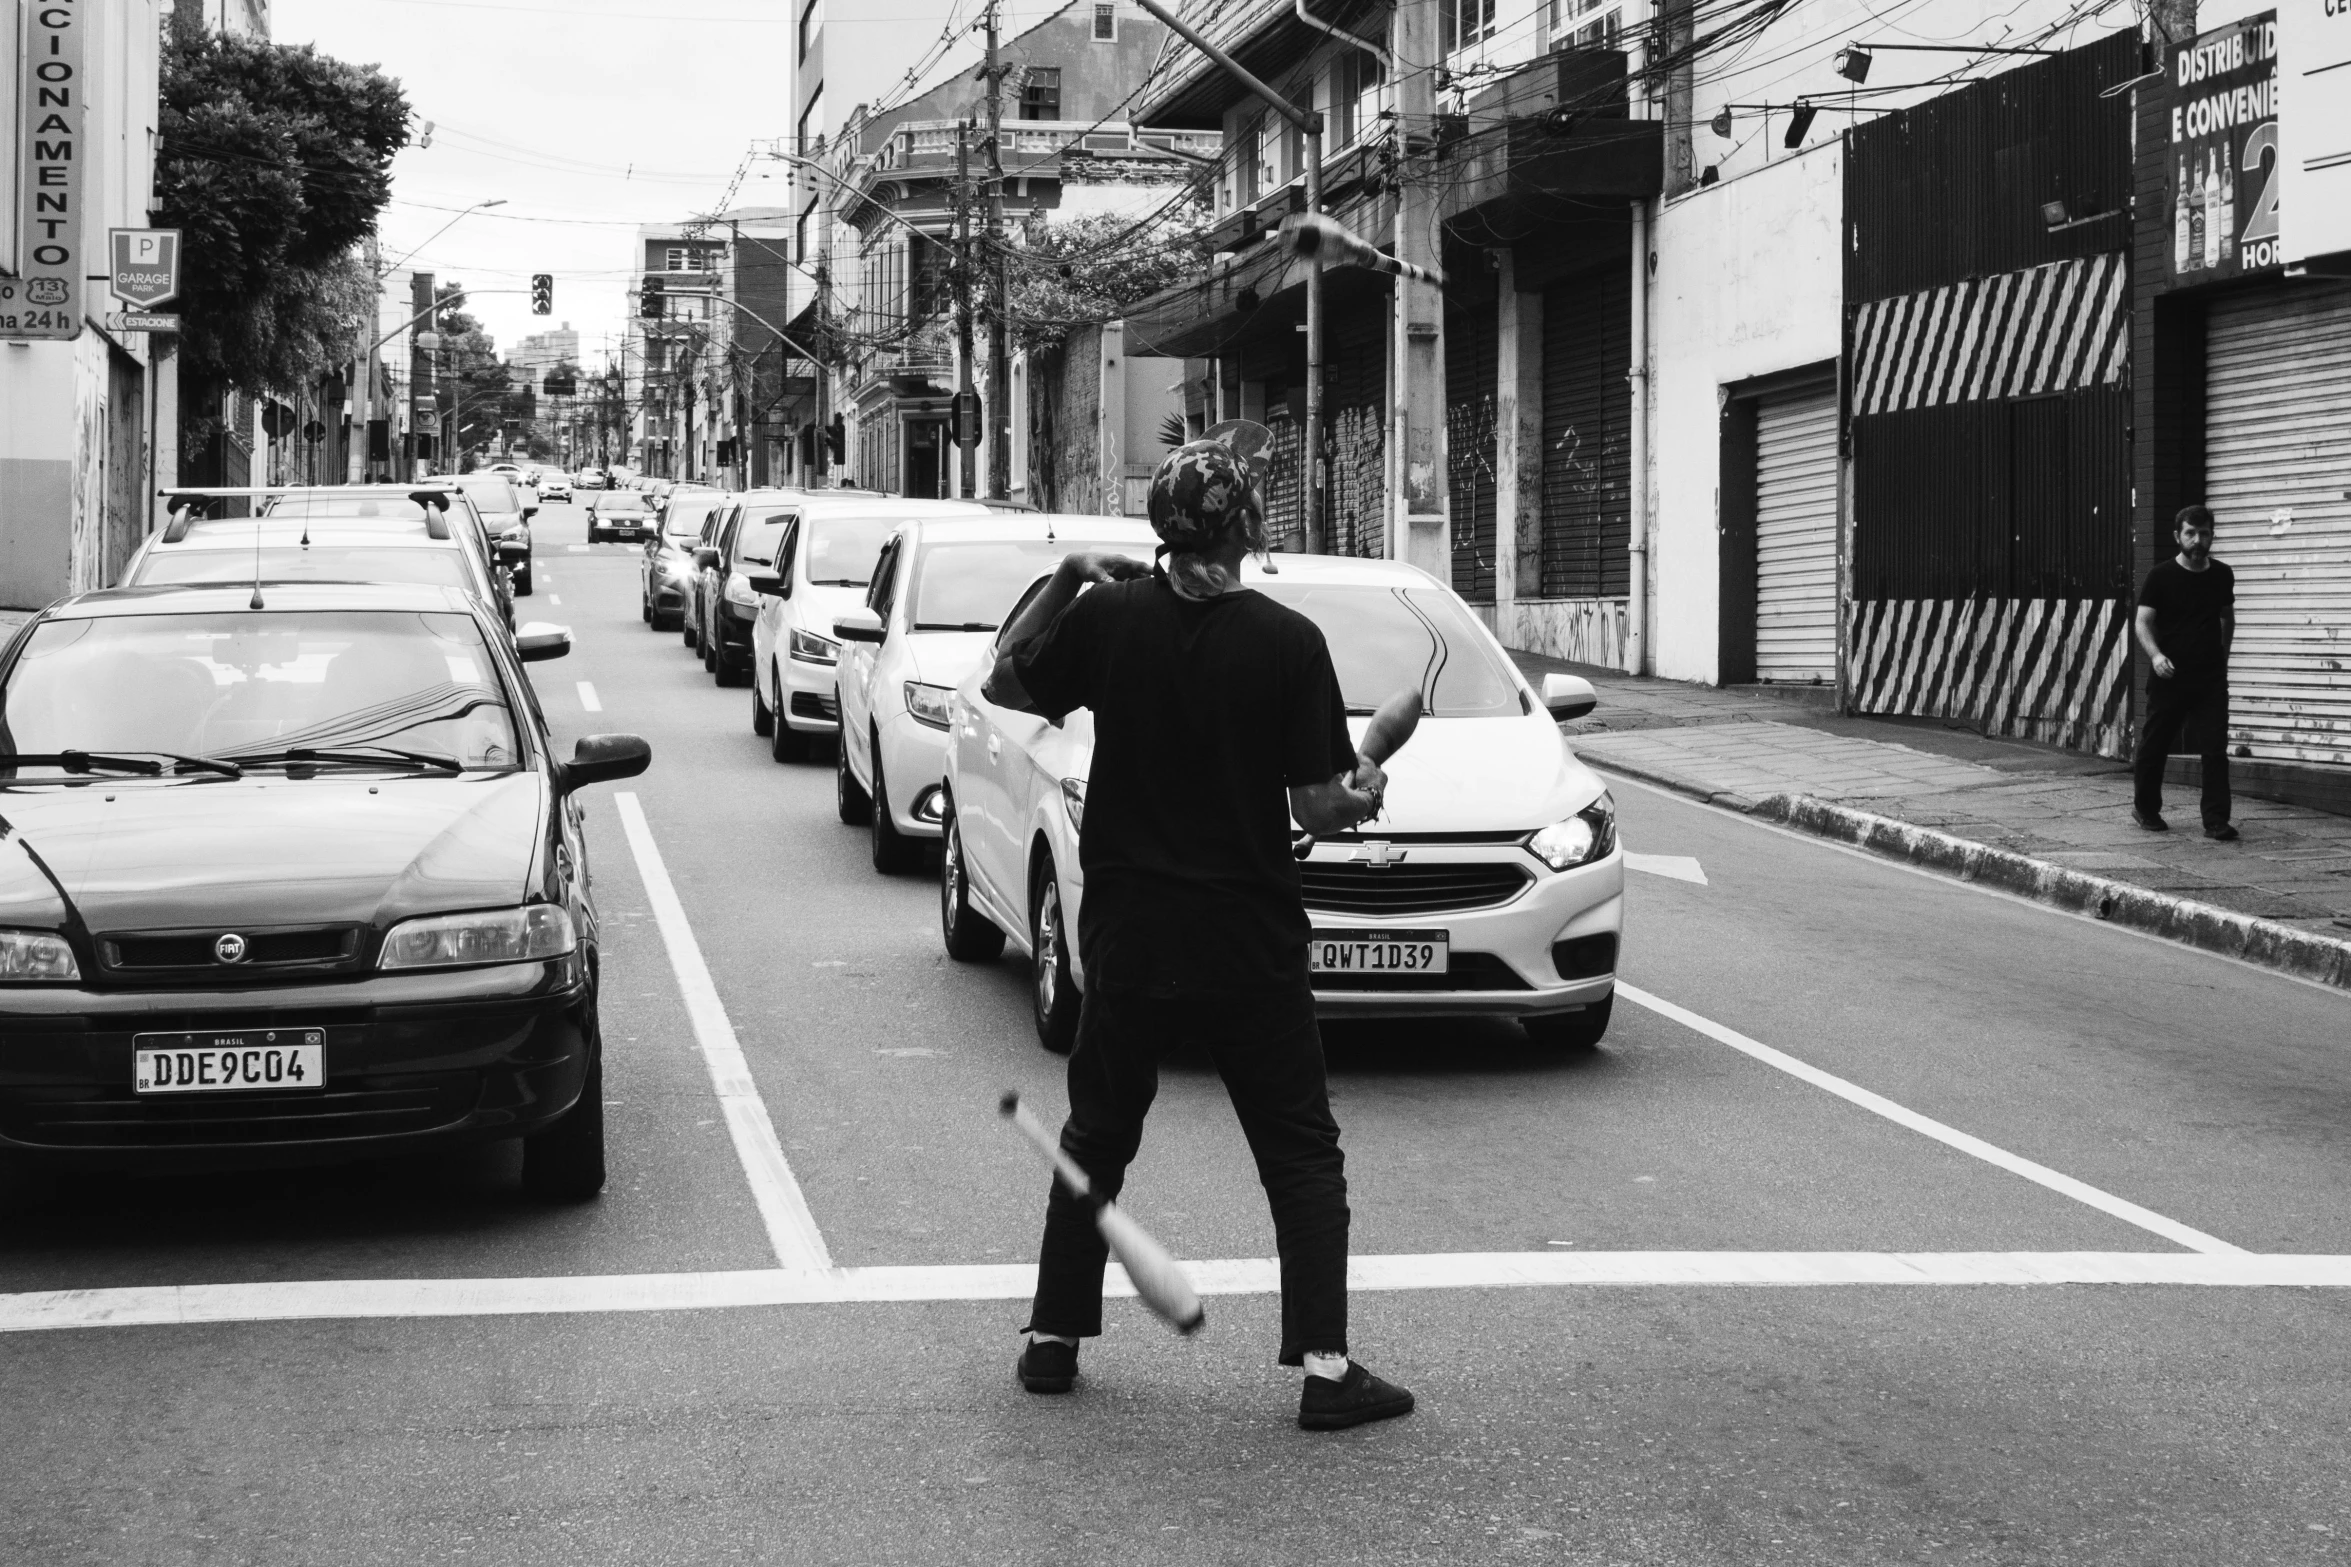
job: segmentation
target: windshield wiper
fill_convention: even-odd
[[[858,587],[869,586],[868,582],[846,579],[836,579],[810,578],[811,585],[828,585]]]
[[[189,768],[214,772],[232,778],[241,777],[241,769],[235,763],[160,751],[122,754],[92,753],[69,750],[51,754],[0,753],[0,767],[55,766],[70,774],[85,774],[95,771],[126,772],[139,775],[160,776],[165,772],[164,762],[170,762],[172,771]]]
[[[250,764],[281,763],[341,763],[359,765],[378,765],[388,760],[403,762],[412,766],[457,772],[466,771],[465,764],[450,756],[369,744],[333,747],[295,747],[273,752],[244,755],[243,760]]]
[[[997,625],[993,623],[967,622],[961,623],[939,623],[917,622],[910,628],[915,631],[990,632],[997,630]]]

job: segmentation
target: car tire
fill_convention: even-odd
[[[702,665],[706,673],[716,675],[718,666],[716,662],[717,648],[716,639],[707,635],[698,637],[698,649]]]
[[[695,650],[698,645],[697,631],[692,621],[687,614],[682,604],[678,614],[678,626],[683,644],[688,650]]]
[[[1538,1015],[1522,1018],[1522,1025],[1531,1043],[1544,1049],[1562,1053],[1584,1053],[1598,1048],[1610,1023],[1614,993],[1608,997],[1577,1012]]]
[[[648,625],[653,625],[657,622],[652,602],[641,586],[641,621]]]
[[[1005,942],[1005,933],[972,906],[958,818],[950,805],[942,823],[940,888],[942,933],[945,950],[952,960],[969,963],[992,961],[1001,955]]]
[[[771,757],[778,763],[802,764],[810,760],[813,736],[792,729],[782,708],[771,709]],[[779,671],[771,670],[771,684],[777,693],[779,704],[785,700]]]
[[[873,806],[871,797],[855,779],[848,762],[845,734],[836,743],[836,807],[839,820],[846,825],[868,825]]]
[[[601,541],[601,532],[592,522],[586,530],[586,541],[591,545]]]
[[[731,655],[722,641],[715,650],[713,660],[713,673],[716,684],[722,687],[733,687],[753,684],[748,658]]]
[[[593,1052],[580,1097],[572,1108],[548,1126],[523,1138],[523,1186],[532,1195],[552,1201],[583,1202],[597,1198],[606,1182],[602,1060],[599,1034],[591,1023],[590,1044]]]
[[[868,818],[871,862],[877,873],[896,875],[916,869],[920,864],[923,846],[920,840],[901,833],[896,827],[889,808],[877,735],[871,742],[872,785]]]
[[[1074,1048],[1081,1000],[1069,962],[1069,939],[1056,870],[1050,854],[1041,855],[1032,879],[1030,898],[1030,964],[1033,1019],[1041,1045],[1052,1054],[1067,1055]]]
[[[776,716],[755,679],[749,683],[752,687],[751,708],[752,732],[759,737],[772,737],[776,727]]]

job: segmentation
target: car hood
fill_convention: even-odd
[[[922,683],[952,688],[960,685],[974,672],[994,640],[994,632],[922,632],[907,634],[907,648],[910,677]]]
[[[298,781],[276,775],[96,786],[0,787],[0,918],[33,918],[62,893],[93,932],[250,925],[386,924],[413,914],[518,903],[535,881],[547,782],[537,771],[456,778],[354,774]]]
[[[1514,832],[1538,829],[1577,813],[1604,792],[1600,779],[1571,754],[1554,722],[1541,713],[1522,717],[1424,718],[1411,741],[1389,761],[1386,809],[1363,831],[1421,834]],[[1081,710],[1070,715],[1059,729],[1042,728],[1030,744],[1041,767],[1060,776],[1082,776],[1089,770],[1093,736],[1091,714]],[[1369,717],[1349,718],[1350,736],[1360,744]]]

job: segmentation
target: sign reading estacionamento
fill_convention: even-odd
[[[110,251],[110,293],[135,311],[148,311],[177,297],[180,285],[181,234],[178,229],[113,229],[109,231]]]
[[[84,133],[85,111],[84,38],[96,0],[34,0],[23,7],[16,97],[19,115],[16,230],[17,278],[0,280],[0,338],[74,338],[81,330],[83,168],[90,150]]]
[[[2168,63],[2168,137],[2165,147],[2166,282],[2175,288],[2275,270],[2282,265],[2279,243],[2278,27],[2274,10],[2203,34],[2174,51]]]

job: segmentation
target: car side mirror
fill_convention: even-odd
[[[531,622],[520,627],[516,633],[516,644],[520,659],[526,663],[550,660],[567,656],[572,648],[570,628],[543,622]]]
[[[567,793],[589,784],[621,780],[642,774],[648,769],[652,755],[649,744],[638,736],[623,734],[601,734],[581,737],[576,743],[573,759],[556,767],[557,792]]]
[[[748,586],[755,594],[780,597],[785,592],[782,576],[771,572],[747,572],[743,575]]]
[[[705,546],[696,548],[694,555],[696,566],[701,569],[716,569],[719,563],[719,552],[715,548]]]
[[[1544,675],[1541,690],[1542,703],[1556,721],[1566,721],[1582,717],[1593,711],[1597,704],[1596,692],[1588,680],[1580,677],[1558,673]]]
[[[878,644],[885,640],[886,631],[880,616],[869,607],[862,606],[849,610],[834,620],[833,629],[837,637],[846,642]]]
[[[526,522],[537,514],[540,509],[537,505],[527,505],[521,509],[521,516]]]

